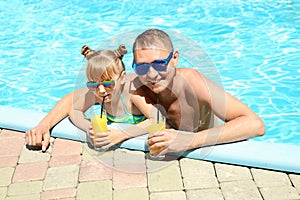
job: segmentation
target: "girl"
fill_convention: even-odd
[[[94,142],[94,133],[91,128],[89,121],[86,120],[83,112],[87,110],[91,106],[98,102],[100,105],[104,100],[104,107],[107,113],[108,124],[114,122],[120,123],[137,124],[146,119],[146,118],[136,106],[131,98],[133,93],[135,90],[134,82],[138,80],[134,74],[126,75],[124,63],[122,61],[123,55],[128,52],[123,44],[116,51],[106,50],[95,51],[84,45],[81,52],[88,59],[86,74],[88,79],[87,86],[88,90],[86,90],[81,94],[84,94],[85,98],[78,98],[79,100],[74,103],[74,115],[73,122],[80,128],[85,130],[89,129],[88,135],[91,142],[98,146],[111,145],[116,144],[131,137],[134,132],[134,136],[147,132],[147,129],[136,129],[142,127],[147,123],[143,123],[136,127],[124,130],[111,130],[107,134],[103,133],[97,135],[97,137]]]

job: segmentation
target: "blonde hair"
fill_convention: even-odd
[[[133,45],[133,51],[137,50],[138,49],[161,49],[171,51],[173,50],[173,45],[171,40],[168,34],[161,30],[157,29],[149,29],[144,32],[137,37]]]
[[[125,66],[123,62],[122,61],[123,55],[127,53],[127,49],[126,49],[125,45],[120,45],[119,48],[114,51],[110,50],[102,50],[96,51],[91,49],[86,45],[85,44],[82,48],[81,53],[88,61],[86,71],[86,75],[88,80],[91,81],[100,82],[104,80],[109,80],[113,78],[114,76],[118,76],[125,70]]]

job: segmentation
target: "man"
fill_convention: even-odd
[[[169,152],[179,152],[210,145],[225,143],[242,140],[253,137],[264,135],[265,131],[264,125],[261,119],[243,103],[225,91],[215,83],[196,70],[188,68],[176,68],[179,60],[179,52],[174,49],[170,37],[163,31],[156,29],[151,29],[144,32],[136,38],[133,46],[134,58],[133,67],[138,76],[141,85],[137,85],[137,93],[131,98],[136,99],[135,103],[146,116],[150,115],[149,111],[153,105],[158,104],[164,108],[167,129],[162,131],[157,132],[149,137],[148,144],[150,148],[157,148],[162,149],[155,156],[163,155]],[[219,126],[213,126],[215,115],[226,123]],[[191,131],[196,134],[185,134],[176,130]]]

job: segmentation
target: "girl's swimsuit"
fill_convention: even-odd
[[[134,115],[129,112],[128,111],[124,100],[124,96],[122,92],[121,94],[121,101],[123,105],[125,112],[126,113],[122,116],[113,116],[108,113],[107,112],[107,117],[108,123],[114,123],[112,122],[119,123],[136,124],[141,122],[147,118],[143,115]]]

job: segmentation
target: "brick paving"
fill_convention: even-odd
[[[57,138],[51,138],[51,145],[44,154],[39,150],[29,150],[24,144],[24,133],[10,130],[0,130],[0,200],[31,200],[40,199],[44,200],[59,199],[80,199],[87,200],[91,199],[112,200],[194,200],[202,199],[213,200],[252,200],[300,199],[300,175],[298,174],[240,166],[183,158],[177,160],[169,156],[163,161],[155,161],[149,160],[144,152],[118,148],[104,153],[91,150],[86,143]]]

